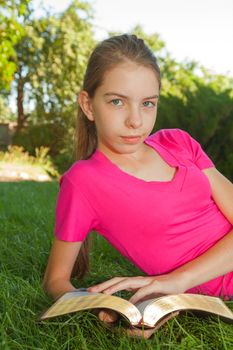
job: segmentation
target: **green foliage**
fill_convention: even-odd
[[[2,9],[0,13],[0,90],[9,90],[15,72],[17,68],[17,60],[15,51],[14,46],[22,39],[25,32],[23,27],[21,23],[21,18],[25,13],[29,4],[30,0],[1,0],[0,4]]]
[[[13,138],[13,144],[19,145],[28,151],[31,155],[35,155],[35,149],[43,146],[49,149],[49,154],[52,158],[55,165],[60,173],[64,172],[75,160],[73,145],[74,141],[73,132],[74,126],[71,128],[68,123],[64,125],[64,122],[68,120],[65,117],[63,123],[53,123],[51,116],[47,115],[47,121],[34,124],[30,123],[27,127],[25,127],[15,134]]]
[[[14,143],[22,145],[32,153],[33,153],[36,146],[44,145],[50,148],[50,155],[55,158],[56,164],[63,169],[71,163],[71,158],[73,154],[71,147],[71,140],[73,140],[74,125],[77,112],[77,95],[80,90],[88,56],[96,43],[93,37],[92,27],[91,23],[92,13],[90,5],[84,1],[74,1],[65,11],[58,16],[51,15],[38,19],[30,20],[25,23],[25,29],[27,34],[21,42],[16,48],[18,63],[18,69],[15,75],[15,82],[18,89],[20,88],[24,100],[32,103],[34,107],[33,111],[26,113],[21,117],[25,123],[26,119],[28,127],[22,127],[14,138]]]
[[[27,151],[25,151],[23,147],[17,146],[13,145],[15,146],[8,146],[8,150],[5,152],[0,151],[0,162],[6,163],[23,164],[25,165],[28,164],[35,166],[38,166],[45,170],[48,174],[56,178],[60,177],[59,176],[59,173],[55,167],[49,155],[48,156],[49,148],[45,147],[36,148],[35,151],[35,156],[31,156]]]
[[[90,7],[83,1],[74,1],[64,13],[57,17],[53,16],[32,20],[25,23],[25,29],[27,33],[22,42],[16,48],[19,66],[16,76],[16,82],[22,81],[25,85],[27,82],[27,98],[34,101],[35,105],[35,113],[31,117],[37,115],[40,120],[46,117],[45,113],[54,112],[54,123],[58,114],[68,110],[73,106],[80,88],[86,64],[87,58],[95,42],[93,38],[92,27],[90,23],[91,15]],[[81,18],[79,14],[80,9],[85,13],[86,19]]]
[[[0,95],[0,123],[4,122],[15,121],[15,117],[11,110],[10,109],[7,101],[4,97]]]
[[[59,125],[48,123],[34,124],[36,125],[30,124],[24,128],[14,135],[13,139],[13,143],[19,145],[23,146],[31,154],[35,153],[35,148],[43,146],[48,147],[52,156],[56,155],[57,151],[62,148],[63,144],[63,139],[65,131],[64,128]]]
[[[35,149],[35,161],[37,164],[42,166],[47,172],[53,176],[58,177],[59,177],[59,173],[58,172],[54,167],[53,163],[48,155],[49,149],[48,147],[41,147]]]

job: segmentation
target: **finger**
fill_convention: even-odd
[[[140,301],[140,302],[148,299],[156,297],[156,295],[160,295],[161,294],[158,289],[157,291],[156,288],[155,284],[151,284],[151,283],[147,285],[146,286],[141,288],[131,297],[129,301],[134,304]]]
[[[142,287],[149,283],[148,281],[149,280],[143,277],[139,276],[137,277],[131,277],[125,278],[112,285],[104,290],[103,292],[107,294],[112,294],[119,291],[124,290],[128,290],[137,289]]]
[[[141,337],[145,339],[151,338],[150,337],[155,331],[155,329],[154,328],[150,329],[146,329],[132,328],[127,328],[126,331],[127,334],[132,337],[136,337],[141,338]]]
[[[115,277],[111,279],[103,282],[99,284],[92,286],[88,288],[87,289],[88,292],[101,292],[109,287],[114,284],[122,280],[123,279],[125,279],[125,277]]]

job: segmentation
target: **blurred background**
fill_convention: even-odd
[[[188,1],[154,0],[134,1],[126,0],[110,1],[98,0],[94,1],[26,0],[1,0],[0,5],[0,181],[18,179],[44,181],[56,179],[76,160],[73,147],[75,121],[77,112],[76,98],[79,92],[88,57],[93,48],[99,41],[112,35],[126,32],[135,34],[144,39],[157,56],[162,74],[162,88],[155,130],[163,128],[180,128],[187,131],[198,140],[220,171],[233,181],[233,20],[233,2],[229,0],[215,1],[204,0]]]

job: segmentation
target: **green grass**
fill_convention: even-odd
[[[231,324],[227,324],[215,317],[200,318],[191,313],[183,314],[167,323],[148,340],[130,338],[122,332],[121,324],[113,332],[105,328],[94,315],[88,312],[77,313],[59,317],[40,324],[36,322],[37,315],[51,305],[52,300],[42,291],[41,282],[46,265],[53,236],[53,230],[56,198],[58,190],[58,183],[16,182],[18,183],[0,183],[0,316],[0,350],[12,349],[49,350],[120,349],[124,350],[131,349],[171,349],[193,349],[233,349],[233,328]],[[131,275],[142,274],[135,267],[123,258],[99,236],[93,233],[93,249],[91,255],[91,273],[81,282],[74,281],[75,286],[87,286],[117,275]],[[229,307],[233,308],[233,303],[229,303]]]

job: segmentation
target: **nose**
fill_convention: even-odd
[[[126,121],[126,126],[130,128],[139,128],[142,124],[142,117],[141,113],[140,108],[136,107],[133,107],[129,109],[127,117],[125,123]]]

